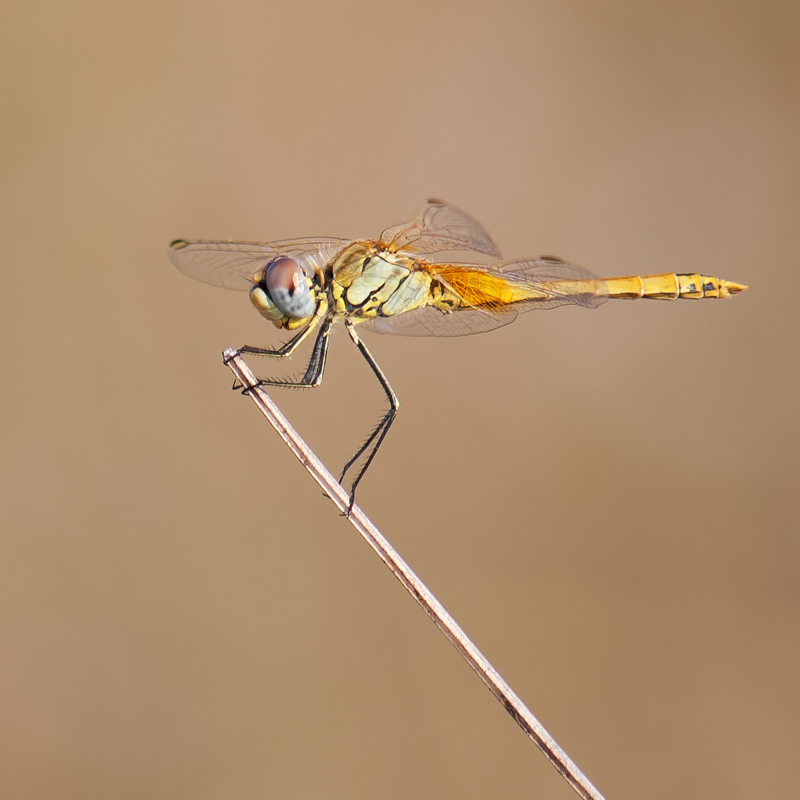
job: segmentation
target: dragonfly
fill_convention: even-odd
[[[660,300],[725,298],[748,289],[742,284],[696,273],[672,273],[601,278],[586,269],[548,255],[503,263],[498,246],[475,218],[439,199],[429,199],[410,222],[386,228],[377,239],[305,238],[268,242],[176,240],[170,244],[170,259],[181,272],[214,286],[249,292],[250,302],[263,317],[292,336],[278,348],[243,346],[236,353],[287,359],[316,331],[316,336],[304,375],[293,379],[259,378],[257,385],[290,388],[319,387],[325,373],[331,328],[340,321],[379,382],[390,406],[368,437],[343,467],[340,484],[351,470],[350,507],[352,511],[356,489],[370,466],[398,413],[399,401],[382,370],[362,340],[359,331],[415,336],[461,336],[491,331],[512,323],[521,312],[569,305],[593,308],[610,299],[653,299]],[[493,261],[489,264],[430,261],[425,256],[449,252],[477,253]]]

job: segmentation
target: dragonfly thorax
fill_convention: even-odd
[[[431,279],[427,272],[419,270],[417,261],[409,255],[390,251],[380,247],[376,242],[358,242],[353,243],[339,254],[332,264],[331,298],[335,314],[357,322],[384,316],[390,316],[410,310],[426,303]]]

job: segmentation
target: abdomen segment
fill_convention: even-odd
[[[668,273],[659,275],[641,276],[629,276],[604,279],[610,298],[635,300],[641,298],[665,300],[686,299],[721,298],[740,293],[748,288],[747,286],[715,277],[693,274],[681,274]]]

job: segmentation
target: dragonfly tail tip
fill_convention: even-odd
[[[749,287],[746,285],[730,281],[726,281],[726,285],[727,289],[730,294],[737,294],[746,291]]]

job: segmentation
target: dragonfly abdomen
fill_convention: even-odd
[[[715,277],[696,274],[682,274],[666,273],[657,275],[643,276],[628,276],[605,279],[609,297],[613,298],[634,300],[641,298],[663,300],[717,298],[723,298],[744,291],[747,286]]]

